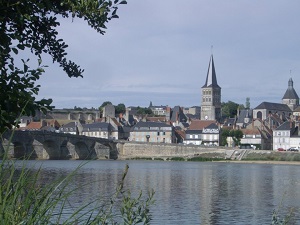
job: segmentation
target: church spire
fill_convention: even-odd
[[[218,86],[217,81],[216,74],[214,64],[213,55],[211,55],[208,69],[205,85],[202,87],[219,87],[219,84]]]

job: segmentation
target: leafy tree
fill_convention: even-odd
[[[101,34],[105,34],[106,23],[113,18],[118,18],[116,12],[120,4],[126,4],[126,0],[84,0],[80,1],[70,0],[10,0],[11,1],[0,0],[0,67],[1,71],[0,84],[1,95],[0,96],[0,133],[11,127],[15,122],[16,118],[22,114],[30,115],[34,115],[36,110],[44,110],[51,109],[52,100],[48,99],[36,100],[40,86],[35,83],[40,77],[44,71],[45,66],[42,65],[42,55],[48,54],[54,62],[59,64],[69,77],[82,77],[84,70],[74,63],[66,58],[67,54],[66,51],[67,45],[63,40],[58,38],[58,33],[56,29],[60,24],[57,17],[64,18],[70,17],[83,19],[87,22],[89,26]],[[29,59],[16,60],[20,51],[31,52],[37,62],[36,68],[31,69],[29,65]]]
[[[231,101],[226,102],[228,103],[222,102],[221,106],[222,112],[222,116],[226,118],[227,117],[232,118],[237,115],[237,110],[239,106],[240,105],[236,103]]]
[[[237,146],[241,144],[241,141],[240,143],[242,136],[243,138],[243,132],[240,130],[231,130],[230,132],[230,136],[232,137],[235,144]]]
[[[152,115],[153,113],[151,109],[146,107],[142,108],[138,106],[137,109],[137,114],[140,115]]]
[[[228,144],[227,141],[227,137],[232,137],[233,141],[236,146],[241,144],[241,139],[243,136],[243,132],[240,130],[236,130],[222,129],[221,134],[221,144],[222,146],[226,146]]]
[[[222,146],[226,146],[228,144],[227,141],[227,137],[230,136],[230,130],[226,129],[222,129],[221,132],[221,144]]]
[[[115,107],[115,114],[125,113],[126,109],[125,105],[122,103],[121,103],[116,106]]]

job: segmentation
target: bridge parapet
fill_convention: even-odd
[[[60,133],[37,131],[16,131],[13,133],[7,132],[3,135],[2,148],[9,148],[9,156],[13,158],[17,158],[46,159],[110,159],[111,155],[110,153],[116,145],[113,141],[101,138],[85,137],[87,136]],[[9,139],[12,142],[9,144]]]

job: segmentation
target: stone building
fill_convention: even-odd
[[[220,120],[221,118],[221,87],[218,85],[216,75],[214,64],[213,55],[211,55],[205,84],[202,88],[201,112],[201,120]]]
[[[143,122],[141,121],[132,127],[132,129],[130,133],[129,141],[147,142],[156,143],[174,143],[175,139],[174,130],[172,126],[168,124],[160,122]]]
[[[291,77],[288,82],[288,87],[282,99],[282,103],[288,105],[289,107],[292,111],[296,109],[299,104],[299,98],[293,86],[293,81]]]

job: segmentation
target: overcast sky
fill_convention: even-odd
[[[72,22],[70,18],[62,21],[59,30],[60,37],[64,39],[69,46],[67,50],[69,59],[74,61],[85,69],[84,78],[69,78],[56,64],[48,63],[49,67],[39,82],[41,86],[39,98],[53,98],[55,108],[92,107],[98,107],[105,101],[110,101],[115,105],[123,102],[126,107],[133,106],[148,107],[151,100],[154,105],[185,106],[201,106],[201,88],[205,82],[210,56],[213,52],[218,84],[222,89],[222,102],[233,101],[240,104],[245,104],[246,98],[250,98],[251,109],[264,101],[280,103],[283,96],[288,86],[288,79],[292,77],[296,91],[300,96],[300,31],[299,27],[300,15],[300,0],[239,0],[180,0],[163,0],[159,1],[147,0],[128,0],[128,4],[120,6],[118,11],[119,19],[114,19],[107,24],[108,28],[105,35],[98,34],[83,21],[76,19]]]

